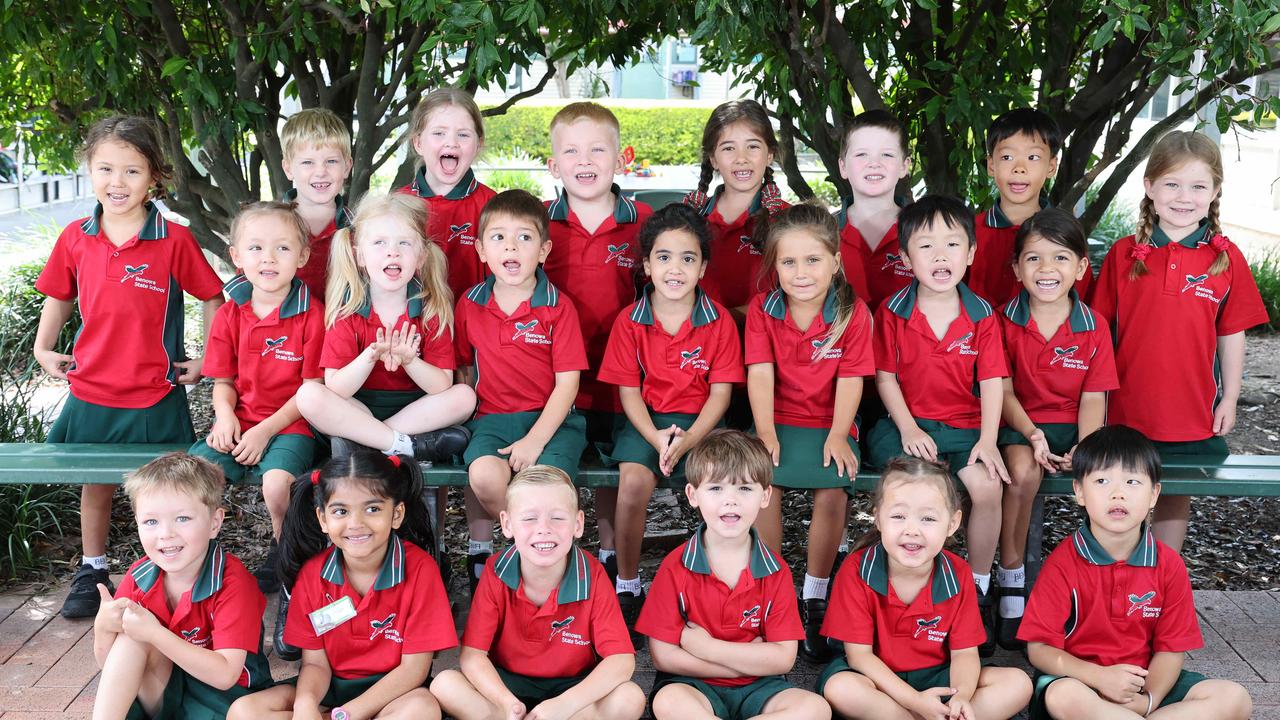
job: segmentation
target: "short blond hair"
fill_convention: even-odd
[[[700,443],[690,450],[686,458],[686,478],[688,483],[696,488],[703,482],[714,480],[735,485],[744,478],[765,488],[771,487],[773,479],[773,466],[771,457],[760,440],[741,431],[726,429],[717,429],[708,434]]]
[[[587,120],[607,127],[612,130],[615,141],[615,149],[620,149],[620,125],[616,116],[607,108],[597,103],[586,101],[581,101],[568,104],[559,110],[553,117],[549,125],[549,133],[551,137],[554,151],[554,130],[561,125],[570,125],[580,120]]]
[[[506,493],[506,497],[509,502],[512,495],[518,488],[536,488],[565,487],[572,492],[576,509],[580,506],[578,491],[568,474],[556,467],[548,465],[538,464],[527,467],[515,475],[508,485]]]
[[[300,111],[291,116],[284,124],[280,137],[284,160],[288,161],[305,147],[332,147],[338,150],[347,162],[352,162],[351,148],[352,144],[350,132],[341,119],[330,110],[321,108],[308,108]]]
[[[178,491],[190,494],[213,511],[220,507],[226,482],[222,470],[208,460],[183,452],[173,452],[162,455],[147,463],[125,477],[124,489],[133,504],[140,496],[158,490]]]
[[[295,202],[271,201],[255,201],[241,206],[239,211],[233,220],[230,230],[231,244],[236,245],[240,240],[243,234],[245,225],[254,217],[262,215],[281,215],[286,222],[297,232],[301,247],[305,248],[309,247],[310,239],[310,233],[303,219],[297,214]]]

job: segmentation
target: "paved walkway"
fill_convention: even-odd
[[[92,655],[92,619],[69,621],[57,615],[66,589],[40,596],[18,591],[0,594],[0,720],[90,718],[98,674]],[[1211,676],[1242,682],[1255,700],[1255,720],[1280,720],[1280,593],[1200,591],[1195,594],[1206,647],[1189,655],[1187,666]],[[801,662],[791,677],[794,682],[811,687],[819,668]],[[639,654],[637,681],[647,690],[652,682],[652,667],[647,653]],[[272,674],[278,679],[296,675],[296,666],[272,657]],[[457,666],[457,650],[442,654],[435,664],[437,669]],[[997,656],[996,661],[1003,664],[1021,664],[1021,657],[1006,654]],[[275,613],[275,596],[268,606],[268,632]]]

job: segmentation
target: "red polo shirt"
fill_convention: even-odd
[[[747,365],[769,363],[775,365],[774,404],[774,422],[787,425],[811,428],[830,428],[834,413],[837,378],[873,376],[875,372],[872,351],[872,318],[864,303],[855,298],[852,316],[840,340],[824,352],[820,349],[831,325],[836,320],[837,300],[835,290],[829,290],[822,311],[804,332],[799,329],[787,308],[787,298],[781,289],[755,296],[749,306],[745,334],[745,361]],[[851,437],[858,438],[858,429],[855,422],[849,430]]]
[[[341,550],[331,547],[307,561],[300,570],[293,589],[285,630],[285,642],[305,650],[323,650],[335,676],[344,679],[362,678],[391,671],[400,665],[402,655],[435,652],[457,646],[457,641],[449,603],[436,563],[428,553],[392,533],[380,573],[363,599],[345,578]],[[308,614],[327,606],[345,596],[350,598],[356,610],[356,616],[322,635],[316,635]]]
[[[976,249],[973,262],[968,270],[964,280],[973,292],[997,305],[1003,304],[1013,298],[1022,287],[1013,272],[1015,238],[1022,225],[1011,223],[997,202],[993,207],[976,215],[975,220]],[[1083,297],[1087,297],[1092,278],[1091,269],[1074,287]],[[1048,203],[1042,199],[1041,208],[1048,207]]]
[[[447,328],[437,335],[440,319],[434,316],[423,323],[423,300],[413,297],[421,292],[421,286],[415,277],[406,288],[408,300],[405,312],[391,323],[384,323],[368,302],[354,313],[340,317],[326,333],[320,362],[321,368],[338,369],[348,366],[366,347],[375,342],[378,329],[383,329],[389,334],[391,330],[402,328],[407,322],[413,325],[422,336],[419,356],[430,365],[443,370],[453,370],[455,366],[452,334]],[[376,363],[362,386],[363,390],[421,391],[402,366],[393,372],[388,372],[381,361]]]
[[[856,294],[873,310],[889,297],[910,283],[914,277],[910,270],[901,262],[905,254],[899,245],[898,228],[896,221],[873,248],[848,218],[848,208],[852,203],[846,202],[836,216],[841,232],[840,251],[846,278],[854,288]]]
[[[485,204],[496,195],[495,191],[478,181],[470,169],[450,192],[442,196],[435,194],[428,185],[424,169],[420,168],[410,184],[399,189],[400,193],[413,195],[422,199],[428,210],[427,236],[443,250],[448,262],[448,282],[455,301],[472,286],[485,278],[488,270],[479,258],[475,245],[479,232],[479,215]]]
[[[874,655],[895,672],[914,671],[950,663],[950,652],[979,646],[985,638],[970,567],[959,556],[944,550],[935,559],[930,581],[909,604],[900,600],[889,580],[889,561],[884,547],[878,543],[854,554],[842,566],[833,585],[829,607],[822,628],[822,635],[844,642],[872,646]]]
[[[489,414],[541,411],[555,388],[555,373],[588,369],[578,317],[574,304],[549,282],[541,267],[536,272],[537,282],[533,294],[510,315],[504,313],[493,296],[494,276],[474,286],[458,302],[455,315],[457,359],[460,366],[474,365],[476,369],[477,417]]]
[[[754,226],[753,215],[761,209],[761,193],[758,191],[748,210],[736,219],[726,221],[717,207],[724,186],[720,186],[702,211],[711,233],[710,258],[700,286],[715,300],[728,308],[744,307],[755,294],[771,289],[775,284],[768,274],[761,278],[762,253],[751,242]]]
[[[285,300],[265,318],[259,319],[252,309],[252,284],[242,275],[237,275],[224,288],[231,301],[221,306],[215,315],[206,349],[203,373],[208,377],[232,379],[237,395],[235,413],[243,432],[274,414],[292,398],[304,379],[319,379],[323,377],[320,361],[325,335],[322,305],[311,300],[311,290],[296,277]],[[309,424],[300,418],[279,433],[312,436]]]
[[[1034,423],[1077,423],[1081,394],[1087,392],[1107,392],[1118,387],[1111,337],[1106,322],[1080,300],[1074,289],[1071,293],[1072,309],[1067,321],[1061,325],[1050,340],[1046,341],[1031,315],[1029,295],[1024,288],[1002,309],[1001,322],[1015,396]]]
[[[883,304],[876,312],[875,357],[877,369],[895,374],[912,416],[943,422],[957,428],[981,428],[981,412],[978,383],[982,380],[1009,376],[1004,352],[999,323],[990,304],[973,293],[962,283],[957,286],[962,310],[952,322],[942,340],[937,340],[924,314],[915,309],[918,282],[914,281]]]
[[[266,601],[255,580],[238,558],[224,551],[216,540],[210,540],[205,560],[193,586],[182,593],[176,606],[170,610],[164,585],[164,572],[148,558],[141,558],[133,564],[116,591],[114,598],[127,598],[145,607],[171,632],[193,645],[210,650],[238,649],[247,651],[245,666],[237,682],[240,687],[260,687],[271,682],[268,664],[261,647],[262,620]]]
[[[1246,260],[1234,243],[1228,244],[1229,268],[1218,276],[1208,274],[1216,255],[1203,228],[1175,244],[1157,227],[1152,239],[1155,246],[1145,262],[1149,273],[1130,281],[1134,237],[1118,240],[1106,257],[1091,303],[1096,312],[1110,323],[1116,340],[1116,362],[1121,386],[1109,398],[1108,423],[1129,425],[1158,441],[1197,441],[1212,437],[1213,413],[1220,384],[1216,363],[1218,337],[1235,334],[1268,321],[1268,316]]]
[[[791,571],[783,560],[768,549],[752,528],[749,564],[741,572],[735,587],[731,588],[712,573],[702,537],[706,526],[700,524],[688,541],[667,555],[657,572],[636,625],[637,632],[678,647],[686,622],[693,622],[717,639],[729,642],[748,643],[760,637],[767,642],[795,641],[804,638]],[[728,687],[746,686],[759,678],[746,676],[733,678],[701,678],[709,684]]]
[[[1099,665],[1131,664],[1146,668],[1155,652],[1183,652],[1203,647],[1188,573],[1181,557],[1144,528],[1139,542],[1127,561],[1117,561],[1110,557],[1089,531],[1087,523],[1069,537],[1063,540],[1045,561],[1030,596],[1018,634],[1018,640],[1043,643],[1066,652],[1078,658]]]
[[[712,383],[745,383],[741,345],[736,325],[723,308],[697,288],[693,311],[673,337],[655,320],[650,303],[652,286],[648,286],[635,304],[617,315],[599,374],[600,381],[623,387],[641,387],[644,403],[655,413],[700,413],[708,398]]]
[[[591,671],[602,657],[635,653],[612,586],[602,565],[575,545],[571,549],[565,574],[557,590],[539,608],[524,595],[519,556],[514,545],[489,560],[475,592],[461,644],[488,653],[495,665],[511,672],[532,677],[559,678],[582,676]]]
[[[548,279],[568,296],[578,311],[588,360],[588,369],[581,378],[576,404],[579,409],[609,412],[623,412],[616,388],[607,382],[598,380],[596,374],[602,363],[615,317],[636,299],[636,277],[642,264],[638,239],[640,227],[653,212],[651,207],[624,197],[618,185],[611,188],[616,200],[614,213],[593,232],[587,231],[570,207],[570,200],[563,190],[555,200],[547,201],[552,248],[544,264]]]
[[[328,266],[333,238],[338,230],[349,227],[351,223],[351,215],[341,194],[335,197],[335,218],[319,233],[309,235],[310,255],[306,264],[297,269],[296,277],[305,283],[317,300],[324,301],[327,286]],[[284,201],[296,201],[297,195],[296,189],[291,189],[284,194]]]
[[[62,301],[77,301],[83,324],[72,349],[73,364],[68,373],[71,394],[86,402],[116,408],[147,408],[161,401],[178,381],[172,363],[186,357],[183,345],[183,291],[203,301],[221,296],[222,282],[206,260],[189,229],[167,220],[153,203],[146,203],[147,217],[139,234],[117,248],[100,229],[101,203],[90,217],[72,223],[64,229],[36,283],[37,291]]]

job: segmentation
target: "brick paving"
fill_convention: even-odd
[[[89,720],[98,675],[92,654],[92,619],[66,620],[57,615],[66,589],[44,594],[16,591],[0,594],[0,720]],[[1239,681],[1249,690],[1255,705],[1254,720],[1280,720],[1280,592],[1238,591],[1196,591],[1196,602],[1206,647],[1188,654],[1187,667],[1213,677]],[[812,687],[820,668],[801,661],[789,678],[798,685]],[[637,680],[647,691],[653,680],[653,670],[647,651],[637,655]],[[296,665],[271,657],[271,669],[276,680],[296,675]],[[457,666],[457,650],[444,653],[435,662],[436,670]],[[992,660],[997,664],[1025,666],[1020,656],[1001,652]],[[268,633],[275,614],[275,596],[271,596],[266,616]],[[465,618],[461,612],[457,618],[460,627]]]

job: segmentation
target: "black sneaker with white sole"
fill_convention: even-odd
[[[69,591],[60,612],[63,617],[71,619],[95,616],[99,609],[101,598],[97,585],[101,584],[105,585],[109,593],[114,594],[115,586],[111,581],[107,570],[98,570],[88,564],[82,563],[74,574]]]

